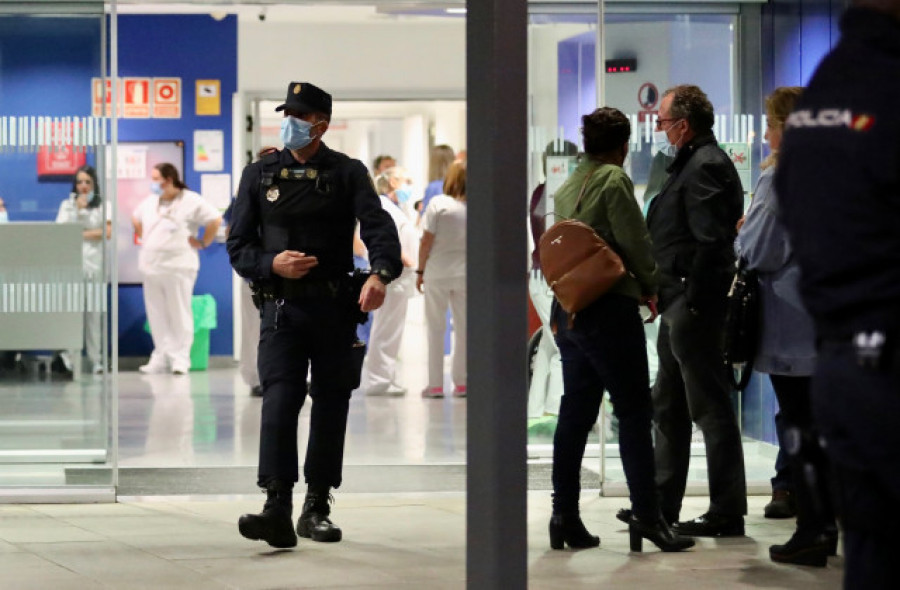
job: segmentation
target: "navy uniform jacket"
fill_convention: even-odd
[[[243,172],[237,197],[234,203],[227,248],[232,265],[238,274],[253,281],[265,281],[279,278],[271,272],[274,256],[285,250],[294,250],[318,257],[318,264],[302,280],[330,280],[345,277],[353,271],[352,244],[356,221],[360,221],[360,235],[368,250],[372,272],[387,271],[390,277],[397,277],[402,270],[399,239],[393,219],[383,209],[364,165],[359,161],[330,149],[323,143],[306,164],[299,164],[287,149],[268,155],[246,167]],[[287,180],[281,177],[281,170],[315,170],[315,179]],[[276,171],[271,189],[261,185],[263,173]]]
[[[735,258],[733,248],[737,222],[743,210],[743,191],[738,173],[727,154],[719,147],[713,135],[709,133],[695,137],[680,149],[668,170],[670,174],[659,193],[652,201],[648,210],[647,223],[653,245],[653,253],[660,270],[659,309],[664,311],[680,293],[686,293],[688,306],[700,312],[710,308],[723,308],[727,291],[733,276]]]
[[[860,330],[900,328],[900,101],[900,24],[884,14],[853,8],[843,16],[841,41],[819,66],[787,122],[776,175],[776,186],[780,206],[802,271],[801,290],[806,306],[816,321],[821,336],[843,337]]]

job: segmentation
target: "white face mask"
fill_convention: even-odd
[[[662,152],[667,156],[673,157],[676,155],[678,148],[669,141],[666,131],[659,130],[653,132],[653,142],[658,151]]]

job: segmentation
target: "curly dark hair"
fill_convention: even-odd
[[[593,156],[600,155],[613,150],[621,148],[630,138],[631,128],[629,119],[619,110],[611,107],[601,107],[589,114],[582,117],[582,132],[584,148],[586,153]]]
[[[669,95],[673,97],[670,111],[670,117],[678,119],[686,119],[691,129],[698,134],[711,131],[715,121],[713,107],[706,94],[697,86],[685,84],[672,87],[664,92],[663,98]]]

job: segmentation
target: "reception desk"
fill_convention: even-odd
[[[89,307],[102,306],[104,284],[86,284],[82,268],[82,227],[76,224],[36,223],[0,223],[0,349],[23,351],[46,350],[70,350],[77,372],[80,368],[80,362],[83,339],[84,310]]]

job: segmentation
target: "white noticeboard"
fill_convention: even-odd
[[[220,130],[195,130],[193,134],[193,167],[195,171],[204,171],[211,172],[222,171],[224,167],[224,133]]]
[[[231,174],[200,174],[200,181],[201,185],[200,194],[215,207],[221,211],[227,209],[231,200]]]

